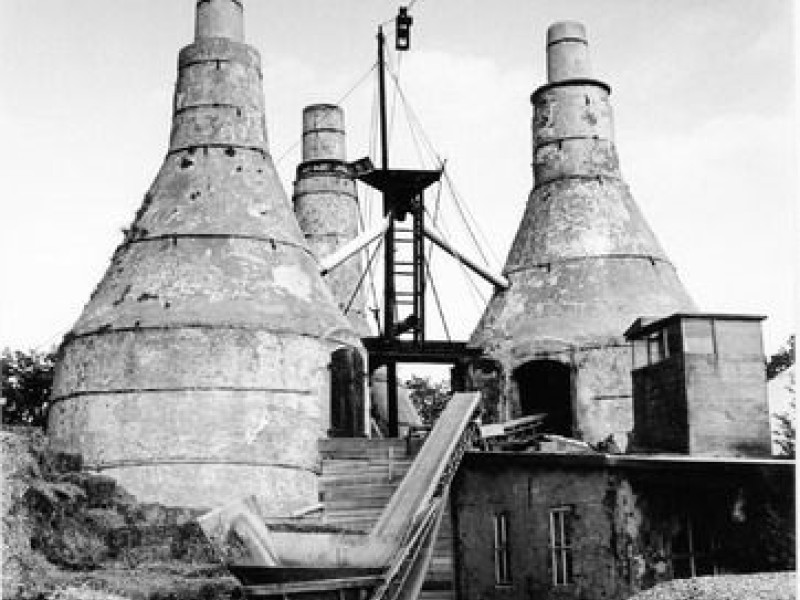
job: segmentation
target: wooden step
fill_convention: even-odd
[[[426,589],[423,585],[423,588],[420,592],[418,596],[418,600],[454,600],[455,596],[453,590],[432,590]]]
[[[356,462],[332,461],[329,463],[323,463],[322,476],[324,478],[328,475],[346,475],[350,474],[356,476],[367,473],[391,472],[394,474],[405,474],[410,468],[410,463],[405,461],[385,462],[372,462],[366,461]]]
[[[391,458],[383,456],[354,456],[348,457],[327,458],[323,459],[323,467],[349,468],[356,468],[366,466],[376,467],[377,466],[388,466],[392,464],[401,464],[410,466],[414,460],[406,457],[393,457]]]
[[[363,485],[367,486],[377,484],[387,484],[398,485],[403,479],[408,471],[407,467],[402,465],[398,465],[391,468],[385,468],[364,467],[361,469],[350,469],[334,470],[326,469],[323,473],[320,479],[320,489],[325,490],[343,486],[356,486]]]
[[[378,521],[403,478],[411,467],[413,459],[406,456],[405,440],[371,440],[360,438],[335,438],[320,441],[319,449],[323,457],[322,474],[320,481],[320,498],[325,507],[322,517],[323,523],[369,533]],[[454,600],[453,583],[453,535],[450,514],[446,508],[440,527],[423,590],[419,596],[420,600]]]
[[[363,520],[357,520],[326,521],[326,524],[333,525],[353,531],[359,531],[365,533],[369,533],[377,519]]]
[[[397,487],[397,483],[391,483],[384,481],[350,484],[343,481],[331,486],[322,485],[320,494],[321,496],[320,500],[324,502],[343,499],[364,498],[380,498],[386,501],[391,497]]]
[[[399,459],[407,457],[407,446],[405,440],[389,439],[342,438],[332,438],[318,441],[318,449],[323,458],[356,458],[387,458],[391,456]]]
[[[325,511],[329,513],[335,513],[341,511],[352,511],[372,509],[377,509],[380,513],[388,502],[388,498],[382,497],[371,497],[370,496],[357,498],[344,498],[329,500],[325,499]]]
[[[452,556],[444,556],[435,554],[431,559],[429,570],[440,574],[445,574],[449,581],[451,571],[453,566],[453,560]]]
[[[318,440],[318,449],[321,451],[334,451],[342,448],[347,449],[358,447],[367,448],[386,448],[405,449],[406,445],[406,440],[397,438],[366,438],[362,437],[354,438],[347,438],[341,437],[339,438],[326,438]]]
[[[358,520],[374,519],[376,521],[383,511],[383,506],[376,508],[360,508],[342,509],[326,511],[323,520],[327,522],[332,522]]]
[[[338,476],[329,475],[321,479],[319,488],[321,492],[333,491],[342,488],[349,488],[364,485],[362,486],[382,485],[384,484],[396,486],[402,480],[402,475],[392,476],[388,473],[385,472],[381,473],[370,473],[354,476]]]

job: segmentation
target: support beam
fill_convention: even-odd
[[[393,361],[389,361],[386,365],[386,382],[388,427],[388,438],[397,438],[399,434],[398,407],[398,394],[397,363]]]
[[[376,239],[384,235],[388,229],[392,221],[393,215],[390,214],[376,227],[361,234],[345,244],[333,253],[320,261],[320,271],[322,275],[326,274]]]
[[[441,238],[427,228],[424,228],[423,233],[429,240],[484,279],[495,286],[504,290],[508,288],[510,284],[505,277],[493,274],[478,265],[466,257],[456,250]]]

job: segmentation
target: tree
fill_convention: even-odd
[[[0,368],[2,372],[2,396],[4,401],[2,407],[2,420],[5,425],[23,425],[45,427],[53,379],[55,351],[43,352],[32,350],[27,352],[4,349],[0,358]]]
[[[795,445],[796,430],[795,423],[796,404],[793,397],[788,408],[785,412],[774,414],[777,424],[777,429],[774,431],[775,435],[775,442],[780,450],[780,456],[794,458],[796,454]]]
[[[450,397],[450,387],[448,383],[443,381],[435,382],[431,382],[430,377],[421,377],[413,375],[406,383],[410,398],[425,425],[433,425],[437,419],[439,415],[444,409]]]
[[[767,379],[770,380],[776,377],[776,376],[790,367],[795,364],[795,336],[793,333],[789,338],[785,344],[776,353],[772,355],[767,362]]]
[[[794,383],[794,373],[790,373],[786,387],[790,398],[788,407],[783,411],[774,415],[777,427],[774,431],[775,437],[775,442],[780,450],[780,455],[795,458],[796,423],[795,419],[796,411]],[[795,364],[795,338],[793,334],[782,347],[767,360],[767,376],[768,380],[774,379]]]

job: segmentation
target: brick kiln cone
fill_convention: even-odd
[[[317,104],[306,107],[303,112],[302,163],[298,166],[293,197],[294,211],[311,250],[320,258],[330,255],[342,245],[358,236],[359,208],[355,180],[350,166],[346,161],[344,115],[341,107],[328,104]],[[364,266],[359,252],[325,275],[325,280],[331,289],[341,310],[345,311],[354,329],[363,337],[371,334],[367,318],[363,279]]]
[[[250,493],[261,496],[266,513],[279,514],[317,501],[317,440],[325,434],[329,417],[329,355],[341,346],[360,347],[360,342],[336,305],[299,228],[268,151],[259,53],[244,43],[242,6],[240,0],[201,0],[197,3],[196,40],[180,52],[169,153],[109,268],[60,350],[49,428],[55,446],[83,455],[86,466],[111,475],[142,500],[182,506],[209,507]]]
[[[535,183],[503,271],[511,286],[494,294],[470,340],[504,365],[508,374],[527,361],[544,356],[563,362],[571,351],[624,344],[622,334],[637,317],[696,310],[672,264],[644,219],[620,173],[615,146],[609,85],[592,78],[585,29],[580,23],[564,22],[550,26],[547,43],[548,82],[532,94],[533,172]],[[580,396],[625,396],[630,390],[606,389],[578,377],[578,428],[585,432],[597,423],[580,424],[581,411],[590,409],[581,405]],[[603,411],[599,420],[615,420]],[[570,365],[579,371],[580,364]]]

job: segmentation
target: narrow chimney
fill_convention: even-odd
[[[580,23],[567,21],[554,24],[548,28],[547,37],[547,65],[548,83],[554,83],[574,79],[590,79],[592,75],[585,27]]]
[[[346,160],[344,113],[339,106],[328,104],[315,104],[303,109],[302,162],[298,167],[293,196],[294,210],[301,228],[311,249],[320,259],[331,254],[342,245],[359,235],[359,208],[355,181]],[[341,310],[345,312],[354,329],[362,336],[370,335],[365,298],[364,266],[360,254],[356,254],[324,276]]]
[[[244,25],[243,8],[241,0],[198,0],[196,12],[195,35],[195,41],[199,41],[204,38],[225,38],[238,43],[244,43]]]
[[[334,161],[342,165],[346,159],[344,111],[338,106],[329,104],[317,104],[308,106],[303,110],[302,121],[302,159],[303,163],[317,160]]]

